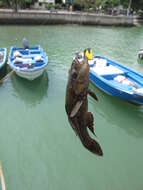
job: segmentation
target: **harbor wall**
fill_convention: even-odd
[[[121,15],[117,16],[105,15],[94,14],[90,13],[78,12],[58,11],[50,11],[30,10],[21,10],[17,12],[15,12],[12,10],[0,10],[0,24],[44,24],[42,25],[49,24],[71,24],[90,25],[97,25],[116,26],[131,26],[142,25],[143,23],[143,19],[139,17],[135,16],[127,16]]]

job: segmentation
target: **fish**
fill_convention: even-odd
[[[96,95],[93,91],[89,89],[89,66],[88,61],[85,57],[80,63],[79,61],[76,57],[73,61],[69,70],[69,74],[68,79],[66,90],[65,104],[65,108],[68,118],[69,123],[77,136],[78,136],[81,142],[85,148],[94,154],[98,155],[99,156],[103,156],[103,152],[101,147],[99,143],[93,138],[91,136],[88,130],[96,137],[94,130],[94,118],[92,113],[88,111],[88,95],[89,95],[97,101],[98,101],[98,99]]]

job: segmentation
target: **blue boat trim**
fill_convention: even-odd
[[[102,56],[95,56],[94,59],[94,64],[90,65],[90,80],[93,84],[106,93],[112,96],[118,97],[124,100],[135,104],[142,105],[143,105],[143,75],[142,75],[135,71],[127,67],[122,65],[119,63]],[[100,60],[104,60],[106,61],[106,65],[105,67],[101,67],[97,68],[97,63],[98,59]],[[130,83],[127,85],[128,84],[124,84],[114,79],[120,78],[118,77],[128,79]]]

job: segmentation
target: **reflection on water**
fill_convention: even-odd
[[[30,105],[33,106],[41,102],[43,98],[47,96],[48,82],[48,77],[47,72],[44,72],[42,76],[32,81],[29,81],[25,79],[21,78],[16,75],[12,75],[11,78],[12,83],[13,87],[15,90],[13,95],[19,98],[25,102],[25,103]]]
[[[7,65],[4,65],[0,70],[0,80],[4,77],[5,77],[8,71]]]
[[[137,61],[139,65],[140,64],[142,67],[143,65],[143,59],[139,59],[138,57]]]
[[[142,125],[143,121],[143,107],[134,105],[127,102],[123,101],[118,98],[110,96],[104,93],[95,87],[91,84],[90,83],[90,87],[95,91],[97,95],[99,100],[98,104],[96,104],[96,111],[97,112],[104,117],[104,118],[107,122],[112,124],[116,126],[121,128],[131,135],[135,136],[136,137],[143,137],[143,129]],[[94,102],[93,101],[93,106],[94,104],[95,106]],[[95,109],[95,107],[94,105],[94,109]],[[92,99],[91,102],[92,104]]]

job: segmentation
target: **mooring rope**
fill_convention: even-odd
[[[1,186],[2,190],[6,190],[5,182],[2,168],[2,164],[0,160],[0,174]]]

